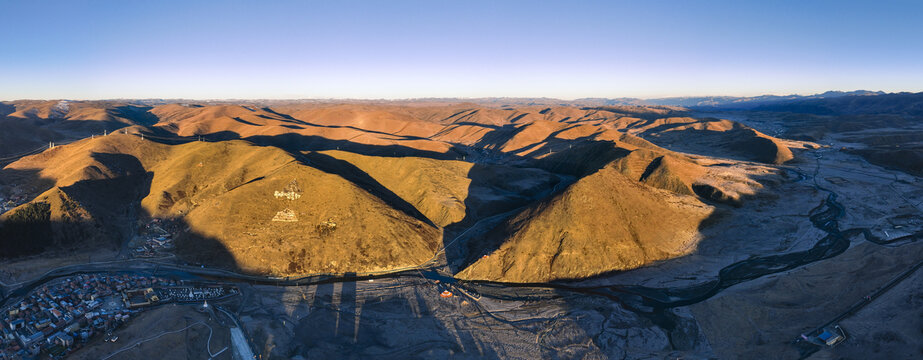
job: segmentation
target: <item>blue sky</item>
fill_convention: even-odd
[[[508,96],[572,98],[589,97],[641,97],[810,93],[837,90],[923,91],[923,1],[482,1],[26,1],[0,1],[0,99],[200,98],[384,98]]]

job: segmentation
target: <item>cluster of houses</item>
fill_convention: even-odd
[[[126,293],[139,288],[150,288],[154,286],[176,286],[177,281],[158,277],[124,274],[114,275],[96,274],[75,276],[36,288],[32,293],[0,312],[0,359],[38,358],[43,352],[54,357],[60,357],[80,347],[96,334],[108,332],[125,322],[135,310],[128,308],[122,301]]]
[[[175,246],[171,235],[168,231],[164,230],[159,219],[153,219],[150,223],[146,224],[140,233],[139,237],[132,244],[132,255],[135,257],[156,257],[159,253],[172,250]]]
[[[24,195],[16,195],[6,196],[0,195],[0,215],[28,201],[28,198]]]

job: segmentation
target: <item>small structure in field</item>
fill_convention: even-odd
[[[315,229],[319,234],[323,236],[328,235],[336,230],[337,225],[332,218],[315,225]]]
[[[272,221],[277,222],[296,222],[298,221],[296,213],[292,210],[287,208],[276,213],[276,214],[272,219]]]
[[[820,346],[833,347],[846,340],[846,333],[838,324],[833,326],[828,326],[821,329],[814,333],[815,335],[809,335],[802,334],[801,337],[811,343]]]
[[[832,328],[828,327],[823,329],[823,330],[817,337],[821,342],[828,346],[834,346],[846,339],[845,332],[837,325]]]

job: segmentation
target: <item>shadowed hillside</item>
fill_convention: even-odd
[[[434,255],[438,238],[438,230],[389,206],[379,199],[338,176],[324,173],[302,163],[281,150],[250,145],[243,142],[195,142],[179,145],[158,144],[130,135],[114,135],[84,141],[11,164],[8,169],[44,169],[41,173],[57,185],[30,203],[12,212],[3,229],[17,234],[51,218],[73,218],[81,215],[104,226],[89,230],[89,235],[125,241],[132,231],[124,226],[136,222],[141,211],[154,217],[166,219],[181,218],[189,226],[177,239],[181,255],[195,262],[210,263],[215,260],[198,243],[202,237],[219,239],[234,257],[237,266],[248,272],[281,275],[309,272],[372,271],[417,264]],[[382,246],[392,251],[378,251]],[[53,242],[63,242],[55,236]]]
[[[165,104],[152,107],[106,102],[19,102],[7,106],[7,121],[76,124],[72,136],[110,129],[76,121],[118,124],[118,134],[85,139],[20,159],[5,167],[0,182],[18,189],[27,187],[31,201],[4,215],[4,238],[16,239],[33,230],[44,239],[16,253],[36,253],[61,244],[89,248],[100,242],[121,249],[136,234],[136,226],[153,218],[177,224],[177,254],[188,262],[225,266],[248,273],[291,276],[315,273],[364,273],[443,262],[463,278],[514,281],[536,281],[586,277],[683,255],[695,248],[698,226],[711,212],[709,203],[739,204],[759,185],[742,178],[728,178],[694,158],[662,148],[656,144],[675,144],[680,151],[776,163],[791,160],[791,152],[775,139],[732,121],[674,117],[687,114],[683,108],[631,106],[582,107],[564,106],[484,107],[474,104],[429,105],[321,104],[285,104],[271,107],[257,104]],[[664,225],[657,214],[666,214],[670,222]]]
[[[522,211],[490,232],[482,241],[472,242],[470,246],[482,252],[475,252],[474,262],[457,275],[463,279],[521,282],[582,278],[610,271],[632,269],[654,261],[682,255],[694,250],[699,225],[711,212],[710,208],[690,197],[680,196],[670,192],[651,188],[630,179],[610,165],[579,180],[562,193]]]

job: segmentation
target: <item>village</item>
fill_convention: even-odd
[[[176,302],[183,303],[217,300],[238,294],[238,289],[230,287],[206,286],[187,284],[182,281],[161,277],[132,274],[86,274],[61,279],[36,288],[20,301],[12,304],[0,312],[0,360],[40,358],[46,356],[60,358],[80,348],[97,337],[105,336],[104,341],[116,342],[119,336],[113,332],[146,307]]]
[[[29,198],[25,194],[18,192],[12,192],[9,194],[4,194],[2,187],[0,187],[0,214],[6,213],[14,208],[27,202]]]

